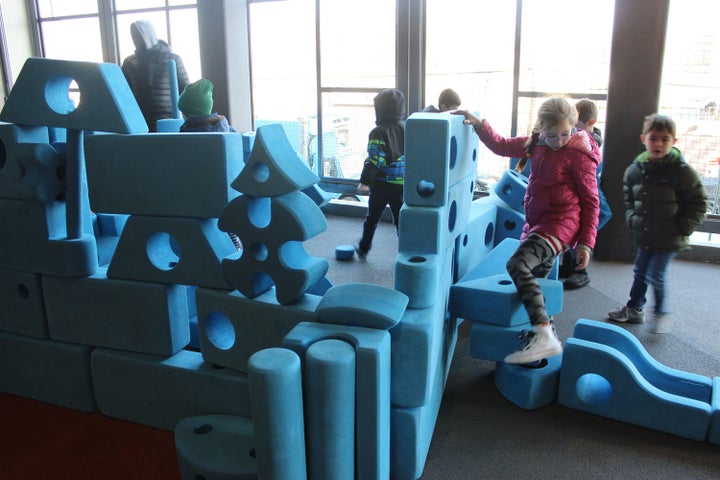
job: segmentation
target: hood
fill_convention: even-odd
[[[390,123],[404,120],[405,116],[405,98],[403,92],[397,89],[387,89],[380,92],[374,98],[374,105],[377,125],[384,123]]]
[[[149,21],[142,20],[131,23],[131,35],[136,48],[136,52],[140,52],[152,49],[158,42],[158,41],[155,29]]]

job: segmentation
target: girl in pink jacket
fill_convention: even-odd
[[[577,246],[577,270],[587,268],[595,242],[599,210],[596,171],[601,159],[598,147],[585,131],[575,131],[576,111],[564,98],[550,98],[541,105],[531,136],[507,138],[501,136],[484,120],[467,111],[454,112],[465,116],[464,123],[472,126],[482,142],[496,155],[520,158],[516,170],[522,171],[531,159],[531,169],[524,201],[526,219],[519,247],[507,263],[507,269],[529,316],[533,329],[522,339],[519,350],[505,357],[505,363],[524,364],[560,354],[563,348],[546,310],[542,292],[536,278],[547,276],[557,256],[567,249]]]

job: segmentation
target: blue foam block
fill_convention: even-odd
[[[180,285],[170,285],[130,281],[107,278],[105,269],[101,267],[93,276],[71,279],[44,275],[42,283],[50,336],[57,340],[122,350],[160,355],[173,355],[189,343],[189,320],[185,287]]]
[[[451,238],[447,228],[447,217],[448,209],[444,207],[421,207],[404,204],[400,211],[398,250],[404,253],[436,254],[444,250]]]
[[[319,178],[308,169],[302,162],[288,140],[281,124],[271,124],[257,128],[251,154],[246,162],[246,166],[232,184],[233,188],[247,195],[258,197],[273,197],[304,189],[318,182]]]
[[[86,412],[95,412],[96,407],[91,377],[90,362],[91,348],[87,346],[33,338],[4,332],[0,332],[0,363],[2,370],[0,377],[0,391]]]
[[[301,364],[300,359],[295,352],[282,348],[270,348],[255,353],[248,361],[250,387],[258,471],[260,478],[283,480],[303,480],[307,478],[304,412],[303,409],[303,394]]]
[[[498,244],[493,248],[471,269],[458,280],[461,282],[484,278],[489,276],[505,274],[507,273],[506,265],[508,260],[515,252],[520,245],[520,241],[516,239],[508,238]]]
[[[470,356],[473,358],[494,361],[503,361],[506,356],[516,351],[519,345],[519,336],[523,330],[530,330],[532,327],[529,322],[510,327],[506,326],[500,326],[478,322],[472,322],[470,333]]]
[[[148,131],[144,118],[119,65],[112,63],[98,63],[58,60],[31,57],[26,60],[0,115],[0,120],[25,125],[59,127],[78,130],[91,130],[122,133],[140,133]],[[74,79],[82,97],[82,101],[76,106],[68,95],[69,86]]]
[[[91,135],[86,138],[85,152],[90,202],[93,211],[103,213],[133,214],[138,215],[217,218],[227,203],[238,195],[229,185],[242,169],[242,144],[240,135],[233,133],[208,133],[177,134],[122,135]]]
[[[185,120],[181,118],[169,118],[165,119],[161,119],[157,120],[156,125],[156,131],[159,133],[177,133],[185,122]]]
[[[206,415],[183,419],[176,425],[174,436],[179,469],[183,479],[228,480],[257,480],[257,464],[255,460],[253,422],[250,418],[228,415]]]
[[[713,377],[713,390],[711,402],[712,415],[708,432],[708,441],[717,445],[720,445],[720,377]]]
[[[254,144],[256,133],[251,131],[252,132],[248,132],[242,133],[243,151],[243,159],[246,163],[250,155]]]
[[[310,478],[343,479],[354,478],[355,468],[355,351],[353,346],[341,340],[329,339],[315,342],[306,350],[304,368],[304,381],[307,398],[307,428],[308,474]]]
[[[120,236],[125,225],[130,215],[116,214],[105,214],[101,213],[96,216],[100,235],[113,236]]]
[[[317,323],[300,323],[285,337],[284,346],[296,352],[302,357],[310,346],[316,342],[327,339],[335,339],[342,340],[354,346],[356,358],[355,412],[356,446],[356,474],[355,478],[365,480],[388,478],[390,466],[390,358],[391,350],[389,333],[381,330]]]
[[[4,164],[0,171],[0,197],[42,203],[51,202],[59,198],[65,189],[65,183],[63,177],[65,161],[65,156],[48,143],[14,143],[3,141],[4,151]]]
[[[470,206],[468,222],[465,228],[457,238],[455,253],[457,269],[455,274],[458,279],[463,277],[490,253],[495,245],[495,234],[497,211],[497,206],[487,202],[474,201]]]
[[[521,213],[525,214],[524,199],[528,183],[528,178],[521,173],[509,168],[503,174],[495,186],[492,193],[514,210]]]
[[[323,190],[319,185],[315,184],[300,190],[305,194],[310,198],[311,198],[316,205],[321,208],[328,204],[331,200],[337,197],[337,194],[333,194]]]
[[[195,285],[209,288],[228,289],[232,288],[224,274],[221,262],[224,257],[237,251],[228,235],[218,229],[217,220],[212,218],[151,217],[134,215],[130,217],[125,226],[107,273],[108,277],[113,278],[172,284]]]
[[[632,363],[645,380],[662,391],[681,396],[695,399],[702,402],[710,402],[713,388],[712,380],[708,377],[667,367],[656,360],[648,353],[637,338],[629,332],[619,326],[608,323],[585,319],[580,319],[575,323],[573,337],[606,345],[623,353]]]
[[[405,133],[406,143],[405,156],[406,162],[404,199],[407,204],[419,206],[448,206],[448,193],[451,187],[469,175],[474,175],[477,164],[477,153],[478,141],[471,127],[462,123],[463,118],[457,115],[445,114],[414,113],[406,121]]]
[[[709,403],[665,392],[648,382],[624,353],[609,346],[576,338],[570,338],[565,341],[558,396],[558,403],[564,406],[671,434],[700,441],[706,440],[712,410]]]
[[[278,300],[285,305],[297,300],[324,277],[328,268],[328,262],[324,259],[310,256],[304,249],[302,242],[324,231],[327,227],[327,221],[321,210],[303,193],[296,191],[273,198],[257,198],[243,195],[230,202],[221,214],[219,226],[224,231],[236,233],[244,246],[243,251],[229,257],[223,261],[224,272],[234,287],[246,296],[252,298],[267,290],[274,284]]]
[[[335,249],[335,256],[336,260],[344,261],[345,260],[353,260],[355,252],[353,245],[338,245]]]
[[[402,293],[395,290],[372,284],[350,283],[332,287],[324,295],[317,306],[316,313],[320,321],[327,323],[383,329],[387,330],[397,325],[404,313],[408,303],[408,297]]]
[[[527,410],[533,410],[546,405],[554,401],[557,395],[560,371],[562,360],[562,354],[542,360],[538,367],[531,367],[520,365],[513,365],[502,362],[497,362],[494,377],[495,385],[504,397],[516,405]]]
[[[0,330],[4,331],[37,338],[48,338],[48,329],[40,275],[31,273],[0,269],[0,303],[3,307],[4,312],[0,316]]]
[[[92,381],[98,408],[104,415],[171,431],[180,420],[189,417],[214,414],[225,414],[249,417],[251,412],[247,376],[238,372],[213,366],[204,362],[199,352],[183,350],[171,357],[166,357],[96,348],[91,354]]]
[[[104,267],[108,266],[114,254],[119,240],[119,236],[96,236],[95,238],[98,254],[98,262],[99,266]]]
[[[197,290],[198,328],[200,346],[204,359],[210,363],[240,371],[246,372],[248,359],[256,352],[268,348],[281,346],[284,337],[300,322],[314,322],[318,321],[315,311],[321,298],[314,295],[306,295],[291,305],[282,305],[277,301],[273,288],[251,300],[236,291],[226,291],[201,288]]]
[[[496,206],[497,210],[495,233],[494,243],[497,245],[507,238],[520,239],[525,221],[525,214],[514,210],[498,197],[495,195],[490,195],[476,200],[476,202],[491,204]]]
[[[394,288],[409,297],[408,308],[420,309],[432,306],[436,299],[436,294],[441,288],[441,275],[445,268],[451,269],[451,265],[444,261],[442,254],[419,254],[399,252],[396,259],[395,268],[395,281]]]

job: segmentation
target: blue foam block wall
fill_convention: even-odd
[[[171,357],[167,357],[95,348],[91,356],[92,382],[99,411],[108,416],[167,430],[173,431],[177,423],[184,418],[212,414],[225,414],[249,417],[251,412],[247,376],[229,369],[217,368],[203,361],[200,352],[182,350]]]
[[[516,405],[527,410],[537,409],[554,401],[557,395],[560,371],[562,360],[562,354],[542,360],[539,366],[532,367],[521,365],[513,365],[497,361],[494,378],[495,384],[504,397]]]
[[[91,348],[87,346],[33,338],[4,332],[0,332],[0,363],[2,370],[0,377],[0,391],[86,412],[95,412],[96,407],[91,378],[90,362]]]
[[[506,356],[516,351],[519,345],[519,336],[523,330],[531,330],[532,326],[529,322],[510,327],[477,322],[472,322],[470,332],[470,356],[473,358],[494,361],[503,361]]]
[[[316,312],[320,321],[327,323],[382,329],[386,330],[395,326],[401,319],[406,309],[408,302],[407,296],[395,290],[372,284],[351,283],[332,287],[324,295],[317,306]]]
[[[232,133],[179,134],[128,135],[91,135],[86,138],[85,152],[90,203],[93,211],[103,213],[133,214],[137,215],[217,218],[227,203],[239,194],[229,185],[243,168],[241,135]]]
[[[171,285],[112,279],[107,277],[105,269],[101,267],[93,276],[72,279],[47,276],[43,277],[43,290],[50,334],[53,339],[69,342],[158,355],[173,355],[189,343],[189,318],[185,287],[181,285]]]
[[[197,290],[198,328],[200,346],[204,359],[210,363],[240,371],[246,372],[248,359],[256,352],[268,348],[281,346],[284,337],[300,322],[314,322],[318,321],[315,311],[322,297],[307,294],[295,303],[285,306],[276,301],[274,289],[269,290],[254,299],[249,299],[237,291],[226,291],[201,288]]]
[[[456,268],[455,274],[458,279],[463,277],[490,253],[495,245],[495,234],[497,211],[497,205],[486,202],[473,201],[470,207],[468,222],[465,228],[458,237],[455,248]]]
[[[4,312],[0,316],[0,330],[4,331],[37,338],[48,338],[48,329],[41,280],[39,275],[31,273],[0,269],[0,303],[3,307]]]
[[[525,214],[524,199],[528,183],[528,178],[521,173],[509,168],[504,172],[499,181],[495,185],[492,193],[504,202],[511,208],[516,211]]]

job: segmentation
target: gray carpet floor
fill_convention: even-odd
[[[705,442],[698,442],[570,409],[554,403],[532,411],[521,409],[504,398],[494,385],[494,363],[469,357],[469,321],[460,326],[458,342],[423,476],[424,480],[475,479],[654,479],[720,479],[720,446]],[[675,322],[670,333],[663,335],[651,334],[649,324],[627,326],[656,360],[670,367],[711,377],[720,376],[720,304],[717,293],[720,280],[720,265],[675,260],[669,271],[669,299]],[[392,287],[397,244],[395,228],[386,222],[379,225],[373,248],[365,261],[338,261],[333,257],[336,245],[356,243],[361,233],[362,219],[328,215],[329,225],[327,231],[304,243],[308,252],[328,259],[330,266],[328,277],[333,283],[366,282]],[[580,318],[605,321],[607,312],[626,302],[632,276],[632,263],[593,261],[589,269],[591,283],[586,287],[565,293],[563,312],[555,317],[560,339],[570,337],[575,321]]]

